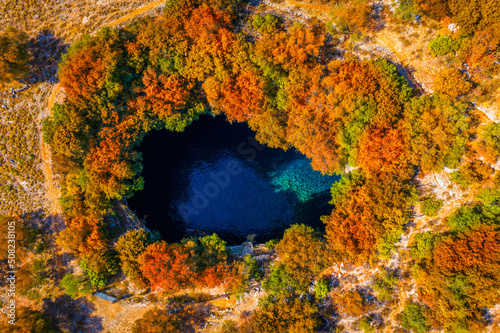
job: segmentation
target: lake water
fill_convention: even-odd
[[[304,223],[325,230],[319,216],[330,213],[332,207],[328,204],[330,197],[329,188],[340,176],[323,176],[311,169],[309,159],[293,150],[270,149],[257,143],[254,132],[245,124],[230,124],[223,116],[215,117],[205,115],[188,127],[181,133],[175,133],[164,130],[152,132],[143,141],[139,150],[143,152],[143,176],[145,180],[144,190],[137,192],[128,202],[139,218],[145,218],[148,228],[159,230],[166,242],[177,242],[187,235],[217,233],[231,245],[245,241],[247,235],[256,234],[255,242],[263,242],[275,238],[281,238],[285,229],[293,223]]]

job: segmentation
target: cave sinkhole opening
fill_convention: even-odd
[[[255,242],[262,243],[268,240],[282,237],[284,230],[294,223],[304,223],[325,232],[320,216],[329,214],[332,208],[329,204],[331,185],[341,177],[337,175],[328,176],[313,170],[308,159],[293,148],[286,151],[261,145],[255,140],[255,134],[246,123],[229,123],[224,116],[203,115],[180,133],[163,130],[150,132],[144,139],[139,148],[143,155],[143,167],[144,189],[135,193],[128,201],[129,205],[151,230],[158,230],[166,242],[177,242],[185,237],[216,233],[230,245],[241,244],[248,235],[255,235]]]

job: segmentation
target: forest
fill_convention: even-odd
[[[43,140],[50,148],[54,173],[60,175],[60,199],[64,226],[57,234],[55,244],[76,261],[83,274],[65,270],[59,284],[70,300],[107,288],[121,274],[137,288],[176,304],[184,291],[216,288],[240,300],[258,284],[264,291],[253,311],[224,322],[217,332],[369,332],[396,331],[384,320],[390,313],[400,332],[480,332],[496,328],[491,311],[500,301],[500,176],[497,170],[500,153],[500,125],[480,113],[476,107],[490,98],[498,79],[500,36],[500,5],[496,0],[480,1],[448,0],[401,0],[393,7],[392,22],[410,26],[418,19],[460,27],[446,35],[436,35],[426,46],[432,58],[444,62],[433,79],[433,93],[426,93],[398,64],[380,56],[361,56],[353,44],[379,28],[370,2],[363,0],[309,1],[309,6],[332,6],[328,21],[313,18],[298,21],[284,15],[251,9],[243,0],[175,0],[166,2],[162,15],[138,18],[119,28],[106,27],[71,44],[59,62],[57,76],[65,99],[56,102],[42,124]],[[203,114],[224,115],[229,122],[247,122],[260,144],[285,150],[294,149],[309,158],[313,168],[325,175],[340,174],[342,178],[331,186],[331,213],[322,217],[325,233],[303,224],[290,225],[281,239],[271,240],[261,248],[275,260],[264,263],[251,255],[237,257],[217,234],[187,237],[177,243],[168,243],[146,228],[120,228],[123,204],[144,187],[142,155],[138,147],[149,132],[161,130],[181,132]],[[9,27],[0,37],[0,74],[6,83],[27,77],[26,33]],[[186,308],[155,306],[144,313],[129,330],[133,332],[186,332],[195,315]],[[5,236],[11,221],[16,221],[20,261],[32,253],[42,254],[49,246],[48,236],[37,222],[38,216],[15,213],[0,215],[0,227]],[[70,332],[72,328],[61,329],[45,304],[43,308],[19,307],[16,329],[1,321],[0,328],[8,332]],[[45,285],[53,261],[33,260],[20,269],[18,293],[41,301],[35,286]],[[449,189],[464,194],[453,206],[421,185],[429,174],[449,174]],[[346,267],[361,267],[372,274],[372,284],[338,283]],[[1,242],[0,263],[7,270],[7,243]],[[418,217],[427,217],[430,224],[415,230]],[[412,281],[412,290],[403,290],[403,280]],[[207,300],[190,295],[196,304]],[[408,242],[405,251],[400,251],[403,238]]]

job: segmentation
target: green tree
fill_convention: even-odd
[[[330,286],[329,281],[325,278],[323,278],[318,281],[317,282],[314,289],[315,297],[318,299],[322,299],[326,297],[329,294],[330,290]]]
[[[245,268],[245,274],[249,276],[250,278],[254,278],[257,282],[261,280],[263,276],[263,272],[261,266],[260,266],[255,258],[248,254],[244,256],[243,260]]]
[[[434,195],[430,195],[428,196],[424,196],[421,201],[420,206],[422,212],[426,215],[430,217],[436,216],[439,211],[442,207],[443,205],[443,201],[438,199]]]
[[[481,149],[484,154],[488,158],[494,163],[500,156],[500,123],[493,123],[485,126],[483,130],[480,134],[481,144]]]
[[[387,300],[391,299],[396,287],[398,280],[394,273],[387,270],[380,273],[374,283],[373,288],[377,293],[377,297],[381,300]]]
[[[111,251],[100,252],[96,252],[92,251],[83,255],[80,262],[80,265],[83,270],[93,286],[96,286],[100,288],[104,287],[108,281],[108,277],[113,275],[117,273],[118,269],[118,265],[115,254]]]
[[[217,234],[213,233],[212,235],[208,235],[201,238],[199,238],[198,242],[195,247],[195,254],[202,263],[207,266],[214,266],[221,261],[227,259],[228,255],[226,248],[227,242],[221,239]]]
[[[326,243],[318,237],[315,231],[310,227],[303,224],[295,224],[286,230],[282,239],[276,247],[277,252],[293,285],[297,290],[305,292],[314,277],[327,267],[328,259],[328,253],[326,249]]]
[[[290,278],[284,265],[279,263],[275,263],[271,265],[271,270],[268,278],[265,279],[262,283],[264,290],[269,293],[276,296],[286,296],[290,294],[292,287],[291,288],[292,283]]]
[[[122,270],[126,275],[130,277],[132,281],[142,287],[144,287],[147,282],[142,275],[139,264],[137,261],[138,257],[144,252],[149,244],[153,243],[153,239],[150,233],[143,229],[138,230],[130,230],[119,238],[115,246],[115,250],[117,251],[120,261]]]
[[[424,311],[422,306],[415,303],[410,302],[405,304],[404,310],[401,312],[400,317],[401,325],[404,329],[411,330],[417,333],[424,333],[429,331],[430,327],[424,315]]]
[[[83,276],[66,273],[60,283],[60,285],[65,291],[67,295],[73,298],[77,297],[80,293],[83,294],[89,294],[93,289],[91,285],[90,286],[90,281]]]
[[[458,46],[458,43],[454,39],[449,36],[445,35],[441,36],[438,36],[431,40],[428,45],[431,52],[434,57],[446,55],[457,50]]]

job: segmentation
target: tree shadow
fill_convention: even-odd
[[[43,308],[44,312],[51,316],[54,321],[54,323],[62,332],[90,332],[88,333],[101,332],[104,330],[101,317],[94,315],[95,307],[93,303],[83,297],[74,299],[66,295],[58,297],[54,300],[47,298],[43,300]]]
[[[211,304],[198,304],[183,310],[179,315],[181,319],[181,331],[187,333],[195,333],[198,327],[202,329],[206,327],[208,323],[206,320],[210,315],[213,307]]]
[[[55,83],[57,80],[57,74],[58,64],[63,53],[65,53],[69,45],[64,43],[63,39],[54,36],[52,32],[48,30],[45,30],[38,33],[36,37],[30,39],[28,43],[28,50],[32,58],[29,63],[30,71],[26,79],[26,83],[33,84],[45,82]]]
[[[379,32],[385,28],[386,26],[385,18],[383,12],[383,5],[382,1],[378,0],[380,1],[373,1],[372,10],[372,25],[373,23],[372,30],[375,32]]]

